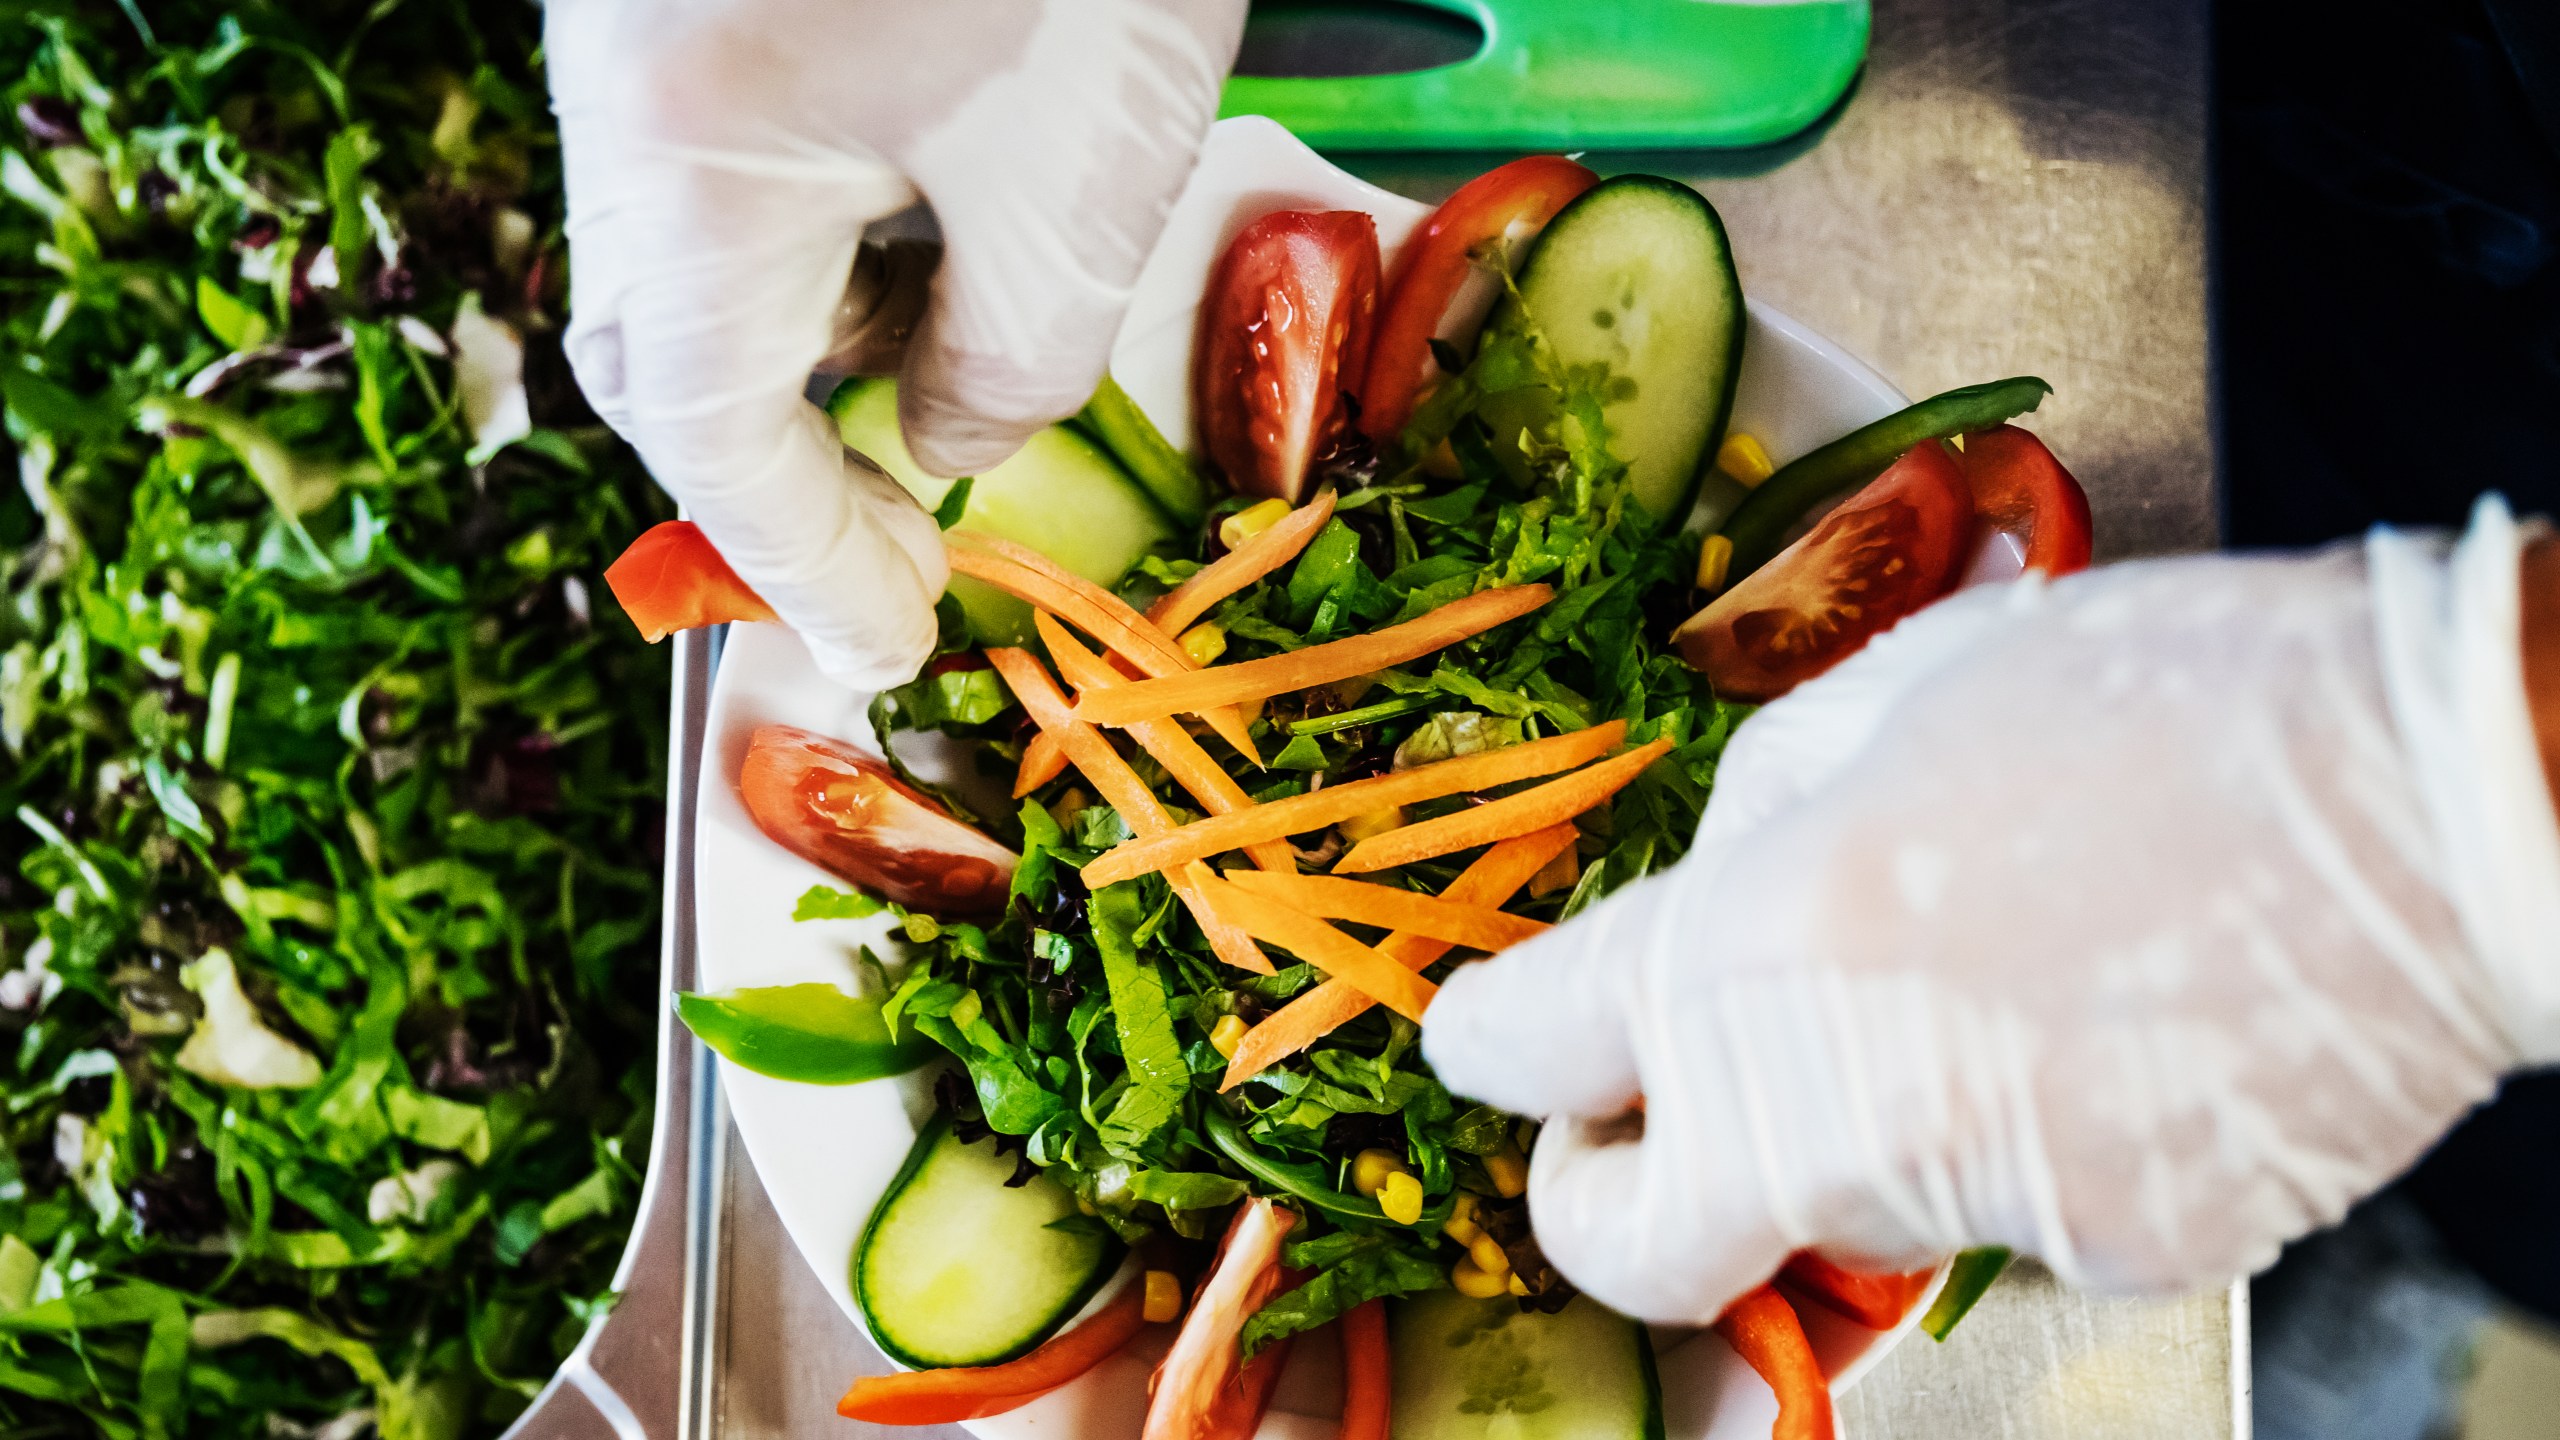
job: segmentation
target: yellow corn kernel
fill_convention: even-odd
[[[1219,534],[1221,542],[1230,550],[1237,548],[1247,540],[1267,530],[1290,513],[1292,508],[1287,501],[1273,497],[1229,516],[1220,523]]]
[[[1725,535],[1715,535],[1707,538],[1701,546],[1695,577],[1695,588],[1712,594],[1723,590],[1729,572],[1734,551],[1733,542]]]
[[[1379,1195],[1393,1175],[1405,1172],[1407,1168],[1402,1158],[1393,1152],[1378,1147],[1360,1151],[1352,1163],[1351,1176],[1354,1189],[1362,1195],[1374,1198]]]
[[[1401,827],[1406,823],[1403,807],[1390,807],[1385,809],[1355,816],[1339,823],[1337,828],[1346,840],[1356,843]]]
[[[1470,1245],[1482,1232],[1476,1221],[1478,1202],[1475,1195],[1462,1191],[1453,1196],[1452,1213],[1442,1226],[1442,1233],[1463,1247]]]
[[[1477,1266],[1470,1260],[1462,1259],[1453,1266],[1451,1272],[1452,1285],[1462,1294],[1475,1299],[1492,1299],[1508,1294],[1509,1274],[1507,1267],[1499,1272],[1488,1273]]]
[[[1472,1263],[1488,1273],[1507,1273],[1511,1267],[1507,1254],[1503,1247],[1490,1236],[1481,1233],[1467,1247],[1469,1257]]]
[[[1515,1198],[1524,1193],[1527,1186],[1528,1165],[1525,1157],[1516,1145],[1507,1143],[1502,1149],[1483,1159],[1483,1164],[1499,1195],[1505,1198]]]
[[[1736,432],[1727,436],[1720,447],[1715,466],[1747,488],[1756,488],[1774,474],[1775,466],[1765,449],[1756,438],[1746,433]]]
[[[1213,623],[1204,622],[1187,629],[1179,638],[1179,645],[1197,665],[1206,666],[1216,661],[1227,650],[1227,638],[1223,628]]]
[[[1535,898],[1570,889],[1578,883],[1581,873],[1577,847],[1568,845],[1534,875],[1529,883],[1529,894]]]
[[[1532,1293],[1526,1283],[1515,1271],[1509,1276],[1507,1288],[1509,1293],[1515,1297],[1528,1298]]]
[[[1183,1305],[1182,1286],[1177,1276],[1168,1271],[1148,1270],[1144,1276],[1143,1318],[1149,1323],[1167,1323],[1179,1318]]]
[[[1211,1031],[1210,1042],[1221,1056],[1232,1059],[1250,1026],[1242,1017],[1230,1014],[1220,1018]]]
[[[1396,1173],[1388,1176],[1376,1198],[1387,1219],[1399,1225],[1415,1225],[1420,1221],[1424,1207],[1425,1195],[1420,1182],[1409,1173]]]

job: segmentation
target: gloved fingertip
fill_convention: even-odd
[[[1099,381],[1100,355],[1088,367],[1080,357],[1049,357],[1039,365],[1024,365],[1005,358],[960,353],[936,340],[936,327],[929,316],[905,365],[899,385],[899,421],[911,455],[928,472],[944,478],[980,474],[1007,459],[1041,428],[1075,413]]]
[[[1565,1119],[1548,1125],[1541,1133],[1533,1160],[1529,1191],[1531,1217],[1542,1251],[1570,1282],[1613,1310],[1656,1324],[1701,1326],[1712,1323],[1736,1297],[1766,1280],[1783,1262],[1787,1248],[1765,1220],[1736,1211],[1722,1178],[1680,1173],[1676,1159],[1654,1154],[1643,1139],[1629,1137],[1622,1122]]]
[[[1422,1041],[1425,1057],[1452,1091],[1519,1113],[1543,1117],[1561,1114],[1605,1116],[1625,1113],[1640,1091],[1626,1028],[1616,1012],[1614,986],[1584,963],[1587,957],[1542,939],[1491,960],[1463,967],[1443,983],[1426,1016]]]

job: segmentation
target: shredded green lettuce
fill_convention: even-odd
[[[558,347],[567,297],[557,148],[537,64],[540,12],[441,0],[98,4],[17,0],[0,11],[0,409],[0,1052],[0,1434],[239,1438],[316,1432],[364,1411],[387,1440],[452,1440],[502,1431],[609,1300],[649,1137],[665,669],[615,610],[600,569],[667,506],[574,392]],[[457,323],[512,333],[523,346],[530,432],[473,436],[459,407]]]

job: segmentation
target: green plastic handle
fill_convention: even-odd
[[[1452,65],[1398,74],[1315,77],[1237,76],[1228,83],[1221,114],[1268,115],[1320,150],[1401,150],[1744,147],[1780,142],[1814,125],[1842,98],[1863,62],[1872,22],[1868,0],[1802,0],[1798,3],[1721,3],[1717,0],[1411,0],[1470,19],[1486,37],[1478,54]]]

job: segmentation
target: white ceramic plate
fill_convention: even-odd
[[[883,921],[795,923],[788,917],[798,894],[834,878],[763,837],[746,814],[734,784],[748,736],[760,725],[784,722],[877,748],[864,716],[869,699],[823,679],[794,635],[774,624],[732,626],[713,691],[708,772],[698,817],[700,972],[707,991],[823,980],[857,993],[865,987],[855,950],[884,936]],[[1343,174],[1267,119],[1221,121],[1138,286],[1111,361],[1114,375],[1169,436],[1189,434],[1188,372],[1195,313],[1211,263],[1244,222],[1279,208],[1362,209],[1373,215],[1388,262],[1428,208]],[[902,1159],[930,1102],[913,1081],[827,1087],[778,1082],[722,1063],[720,1073],[738,1127],[781,1220],[840,1308],[860,1324],[848,1285],[849,1258],[867,1215]],[[1906,397],[1878,374],[1784,316],[1753,303],[1734,421],[1783,461],[1903,406]],[[1676,1440],[1761,1440],[1776,1413],[1769,1390],[1712,1334],[1658,1335],[1668,1432]],[[989,1440],[1137,1435],[1143,1413],[1145,1376],[1158,1354],[1136,1346],[1075,1384],[1024,1409],[968,1425]],[[1327,1345],[1300,1346],[1260,1440],[1320,1440],[1333,1434],[1339,1389]],[[1881,1337],[1809,1308],[1806,1324],[1839,1389],[1847,1387],[1912,1326]],[[910,736],[900,753],[921,758],[929,743]]]

